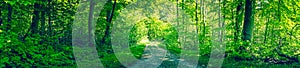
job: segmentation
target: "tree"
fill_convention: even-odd
[[[94,43],[92,38],[93,36],[92,32],[93,28],[92,30],[93,25],[92,24],[93,20],[94,8],[94,1],[92,0],[90,0],[90,5],[89,12],[88,25],[88,40],[89,44],[88,42],[89,46],[94,46]]]
[[[243,33],[242,32],[243,36],[243,38],[242,36],[243,41],[251,41],[252,36],[252,32],[254,24],[254,19],[253,10],[253,6],[254,0],[246,0],[245,11],[245,18],[244,16],[245,20],[244,18]]]
[[[206,1],[202,0],[200,2],[201,5],[199,6],[201,6],[200,11],[201,9],[200,13],[201,11],[202,22],[201,20],[202,24],[202,28],[203,26],[202,32],[201,39],[202,41],[201,42],[203,45],[205,41],[204,40],[206,36],[206,28],[207,30],[206,25],[206,14],[207,16],[206,9],[205,2]]]
[[[243,8],[243,4],[242,0],[238,0],[238,4],[236,8],[236,18],[235,22],[236,20],[235,24],[235,28],[234,37],[235,44],[236,46],[239,39],[239,34],[240,36],[239,32],[240,34],[240,23],[242,23],[242,11],[241,11]]]
[[[51,23],[52,19],[51,16],[51,12],[53,12],[52,8],[54,7],[50,4],[52,4],[51,1],[52,0],[46,0],[48,1],[47,5],[48,3],[47,8],[48,13],[47,11],[48,21],[48,31],[47,32],[50,37],[52,36],[52,21]]]
[[[40,10],[39,12],[40,5],[37,3],[34,4],[34,9],[33,13],[34,15],[32,19],[32,24],[31,22],[30,30],[32,34],[38,33],[38,27],[40,15],[39,17]]]
[[[38,26],[40,15],[39,17],[40,10],[39,12],[40,8],[40,6],[37,1],[36,3],[35,1],[34,5],[34,9],[33,14],[34,14],[32,18],[32,21],[28,30],[27,29],[27,33],[23,36],[22,41],[24,41],[26,37],[31,36],[34,34],[39,33],[38,30]]]
[[[1,5],[0,3],[0,26],[2,26],[3,22],[2,11],[4,7],[3,8],[4,4],[3,6],[4,3],[1,1],[0,0]],[[0,30],[2,29],[1,27]]]
[[[110,28],[114,14],[116,6],[116,0],[114,0],[114,2],[112,6],[112,9],[111,10],[107,10],[106,22],[107,22],[104,35],[101,41],[102,44],[107,44],[106,41],[107,38],[108,40],[110,33]],[[110,6],[112,1],[110,0],[108,0],[108,3]]]
[[[11,29],[11,25],[12,21],[11,23],[12,19],[12,8],[11,4],[6,5],[8,6],[8,19],[6,25],[6,30],[7,32]]]
[[[41,20],[40,19],[41,23],[40,35],[44,36],[45,31],[45,27],[46,21],[45,22],[46,16],[45,17],[46,11],[46,4],[41,4],[41,10],[40,8],[41,12],[41,18],[40,16]],[[44,0],[42,0],[42,2],[47,2]]]
[[[1,27],[3,22],[2,21],[2,9],[0,9],[0,25]],[[1,3],[0,8],[2,8],[2,4]]]

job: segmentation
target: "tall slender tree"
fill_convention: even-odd
[[[37,2],[35,2],[34,5],[34,9],[33,14],[35,15],[33,15],[31,24],[28,30],[27,29],[27,33],[23,36],[22,40],[24,41],[26,37],[31,36],[34,34],[39,33],[38,30],[39,32],[38,28],[40,16],[39,17],[40,12],[39,8],[40,10],[40,4]]]
[[[48,29],[47,33],[48,31],[48,36],[50,36],[51,38],[52,34],[52,21],[51,23],[52,20],[51,15],[52,17],[51,13],[53,10],[52,11],[53,6],[50,4],[52,4],[51,1],[53,0],[46,0],[48,1],[47,5],[48,3],[47,8],[48,13],[47,11],[48,21]]]
[[[2,26],[3,22],[2,12],[4,9],[3,10],[4,6],[4,2],[2,1],[0,1],[0,26]],[[0,30],[2,29],[1,27]]]
[[[241,18],[242,14],[243,2],[243,0],[238,0],[238,4],[236,8],[236,14],[235,27],[234,38],[235,44],[236,46],[239,39],[240,27],[240,23],[242,23],[242,16]]]
[[[201,36],[205,38],[206,36],[206,8],[205,3],[206,5],[205,0],[202,0],[202,16],[203,20],[202,18],[203,26],[203,36]]]
[[[196,32],[198,35],[199,30],[198,29],[198,19],[199,21],[198,16],[198,0],[196,0],[196,1],[195,5],[196,3],[195,8],[195,12],[196,24]]]
[[[2,10],[3,7],[2,6],[4,5],[0,4],[0,25],[1,27],[3,22],[2,21],[2,12],[3,8]],[[0,1],[0,3],[1,3],[1,2]],[[1,29],[1,28],[0,27],[0,29]]]
[[[42,9],[41,14],[41,18],[40,16],[41,20],[41,24],[40,35],[42,35],[43,36],[45,32],[45,19],[46,19],[45,15],[46,11],[46,7],[45,6],[47,5],[43,4],[41,6],[41,11]],[[45,0],[42,0],[42,2],[45,2]]]
[[[93,28],[92,30],[93,24],[92,26],[93,21],[94,9],[94,1],[92,0],[90,0],[90,5],[89,12],[88,25],[88,38],[89,46],[93,46],[94,45],[93,41],[92,37],[93,39],[93,33],[92,32]]]
[[[245,13],[245,18],[244,16],[245,20],[244,18],[243,33],[242,32],[243,36],[243,38],[242,36],[243,41],[251,41],[253,28],[254,24],[254,20],[253,9],[253,4],[254,0],[246,0]]]
[[[114,14],[116,6],[116,0],[114,0],[114,2],[112,6],[112,9],[111,10],[107,10],[106,22],[107,22],[104,35],[101,41],[101,43],[106,44],[107,44],[106,41],[107,38],[109,38],[110,32],[110,28]],[[110,0],[108,0],[108,4],[111,5],[112,3],[112,1]]]
[[[12,19],[12,8],[11,4],[6,5],[8,6],[8,17],[7,15],[8,19],[6,25],[6,31],[9,31],[11,29]]]
[[[38,27],[40,16],[39,17],[40,10],[39,12],[40,6],[40,4],[36,3],[34,5],[34,13],[33,11],[34,15],[32,19],[32,22],[30,28],[30,30],[32,34],[38,33]]]

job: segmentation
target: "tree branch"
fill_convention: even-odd
[[[299,62],[298,58],[296,57],[290,56],[286,54],[281,53],[280,48],[282,46],[283,46],[282,42],[282,38],[280,38],[279,45],[279,47],[278,45],[276,49],[275,49],[277,54],[282,57],[284,57],[290,60],[297,62]]]

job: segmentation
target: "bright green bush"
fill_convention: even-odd
[[[4,59],[0,59],[0,66],[3,67],[45,67],[51,66],[49,67],[56,66],[73,66],[75,65],[75,61],[72,54],[72,48],[71,46],[61,45],[56,45],[59,46],[62,50],[55,50],[53,47],[53,46],[45,44],[39,44],[40,40],[41,41],[40,37],[37,36],[33,37],[28,37],[24,40],[27,42],[22,41],[18,39],[18,35],[13,32],[10,32],[10,35],[4,34],[9,32],[1,32],[0,41],[0,57]]]

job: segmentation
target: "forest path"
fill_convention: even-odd
[[[140,60],[143,62],[137,62],[129,67],[127,68],[177,68],[179,61],[180,62],[183,63],[183,66],[179,67],[178,68],[193,68],[193,65],[190,65],[190,63],[184,61],[184,59],[180,59],[179,55],[173,54],[167,51],[169,50],[166,50],[166,47],[158,46],[161,45],[159,42],[152,41],[148,44],[147,44],[144,50],[144,52],[142,58]]]

